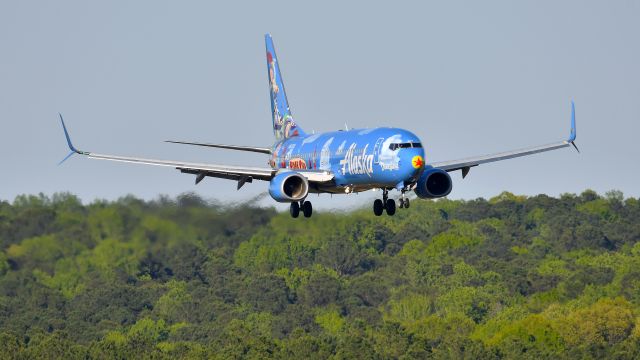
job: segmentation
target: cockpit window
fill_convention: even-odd
[[[417,142],[416,143],[410,142],[406,142],[408,143],[393,143],[389,145],[389,149],[394,150],[394,151],[401,148],[422,148],[422,147],[421,143]]]

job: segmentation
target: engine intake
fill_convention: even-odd
[[[309,185],[307,179],[297,172],[287,172],[276,175],[270,182],[269,191],[270,196],[275,200],[279,202],[292,202],[304,199],[308,195]]]
[[[449,174],[443,170],[435,168],[431,168],[424,171],[418,180],[414,191],[418,197],[426,199],[433,198],[438,198],[446,196],[452,191],[452,181]]]

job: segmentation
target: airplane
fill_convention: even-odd
[[[79,150],[73,145],[62,116],[59,115],[68,146],[71,151],[60,163],[61,164],[74,154],[84,155],[88,158],[142,164],[172,167],[184,173],[195,175],[196,186],[207,176],[237,181],[237,190],[254,180],[269,181],[269,193],[275,201],[290,204],[290,215],[296,219],[302,211],[304,217],[311,217],[313,209],[308,197],[311,193],[347,194],[382,189],[382,197],[373,202],[373,214],[380,217],[385,211],[390,217],[396,213],[396,201],[388,196],[390,190],[400,191],[398,208],[410,208],[410,201],[406,193],[412,190],[420,199],[432,199],[444,197],[451,193],[453,185],[449,172],[460,170],[464,180],[471,168],[479,165],[573,146],[579,152],[576,142],[575,104],[571,102],[571,122],[570,135],[566,140],[517,150],[450,161],[430,162],[425,159],[425,146],[415,134],[405,129],[389,127],[350,129],[310,134],[304,131],[294,119],[288,101],[272,37],[266,33],[265,39],[272,122],[275,143],[270,147],[242,146],[171,140],[165,142],[267,154],[269,167],[251,167],[183,162],[101,154]]]

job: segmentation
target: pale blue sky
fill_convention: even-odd
[[[639,147],[635,139],[640,127],[640,1],[579,1],[361,2],[339,1],[308,2],[114,1],[82,1],[2,1],[0,12],[0,199],[10,200],[21,193],[72,191],[88,202],[96,198],[112,199],[130,193],[143,198],[194,191],[204,196],[233,201],[248,199],[266,191],[268,183],[254,182],[237,192],[235,182],[209,179],[194,187],[194,177],[166,168],[104,162],[76,157],[57,167],[67,151],[56,113],[62,111],[77,148],[97,152],[203,162],[266,166],[266,156],[167,144],[161,140],[174,139],[266,146],[272,143],[263,34],[273,34],[294,118],[306,131],[325,131],[345,127],[395,126],[410,129],[425,142],[428,160],[445,160],[551,142],[568,137],[571,99],[576,101],[580,155],[569,149],[474,168],[464,182],[456,172],[451,198],[491,197],[504,190],[522,194],[580,192],[589,187],[601,192],[618,188],[629,196],[640,196]],[[320,207],[342,207],[373,199],[373,194],[335,197],[333,202],[321,201]]]

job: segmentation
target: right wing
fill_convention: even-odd
[[[205,177],[214,177],[238,181],[238,189],[248,182],[250,182],[254,179],[269,181],[277,174],[282,172],[291,171],[288,169],[278,169],[224,165],[182,162],[178,161],[119,156],[115,155],[100,154],[79,150],[73,146],[65,124],[61,114],[60,118],[70,152],[60,163],[60,164],[76,153],[94,159],[151,165],[171,167],[178,169],[182,172],[197,175],[196,180],[196,185]],[[311,182],[324,182],[331,181],[334,177],[332,173],[321,171],[306,171],[297,171]]]
[[[515,158],[572,146],[579,151],[574,142],[576,138],[575,109],[574,103],[572,101],[571,124],[571,130],[569,138],[567,140],[549,144],[505,152],[479,156],[456,160],[431,163],[427,165],[450,172],[451,171],[462,170],[463,179],[467,175],[471,167],[477,166],[481,164]]]

